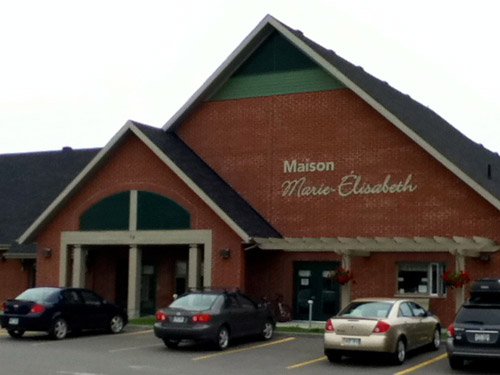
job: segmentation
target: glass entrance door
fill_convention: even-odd
[[[157,278],[156,265],[150,264],[146,264],[142,266],[141,285],[141,299],[140,312],[141,316],[154,315],[156,308],[156,294]]]
[[[340,266],[340,262],[315,262],[310,261],[306,262],[294,262],[294,319],[301,320],[309,320],[309,301],[313,301],[312,308],[312,320],[319,321],[324,321],[338,312],[340,305],[340,285],[328,278],[330,271],[334,270]]]

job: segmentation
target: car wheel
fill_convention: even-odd
[[[271,339],[273,335],[274,331],[273,323],[269,320],[268,319],[265,323],[262,331],[261,334],[262,339],[266,341]]]
[[[341,362],[342,358],[342,355],[338,352],[330,350],[327,354],[327,359],[328,357],[329,362],[333,363],[337,363]]]
[[[67,336],[68,330],[68,326],[66,321],[62,318],[56,318],[53,322],[51,328],[49,332],[49,335],[54,339],[59,340],[63,339]]]
[[[222,350],[226,349],[229,345],[229,331],[227,327],[228,326],[223,326],[219,328],[216,338],[215,342],[216,346],[217,349]]]
[[[449,359],[449,363],[451,368],[454,369],[459,370],[457,369],[462,369],[464,365],[464,358],[455,356],[449,356],[448,359]]]
[[[397,341],[396,347],[396,351],[392,354],[392,361],[395,365],[399,365],[403,364],[406,358],[406,345],[405,341],[401,338]]]
[[[167,348],[172,349],[176,349],[180,342],[180,340],[164,339],[163,340],[163,341]]]
[[[436,327],[433,334],[433,339],[430,345],[431,350],[435,351],[439,350],[439,349],[441,342],[441,335],[440,330]]]
[[[118,315],[114,315],[110,321],[109,326],[109,331],[114,334],[119,333],[123,330],[124,326],[124,321],[122,316]]]
[[[12,337],[14,338],[18,338],[22,337],[25,332],[24,330],[8,330],[8,334]]]

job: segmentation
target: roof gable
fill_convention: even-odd
[[[259,48],[266,49],[266,43],[274,38],[273,33],[278,34],[325,71],[355,93],[378,112],[495,207],[500,210],[500,157],[496,154],[470,140],[433,111],[366,72],[362,68],[355,66],[331,51],[306,38],[301,32],[292,29],[268,15],[260,23],[188,101],[163,127],[166,131],[173,132],[204,101],[216,97],[218,91],[236,74],[248,71],[258,71],[264,64],[260,63]]]
[[[119,146],[127,134],[132,133],[140,139],[180,178],[225,222],[247,243],[252,236],[280,237],[279,233],[266,221],[185,144],[174,134],[166,133],[162,130],[129,121],[113,138],[80,172],[72,181],[68,182],[66,187],[38,217],[20,237],[18,242],[23,244],[32,241],[38,232],[46,225],[65,203],[93,174],[107,159],[114,149]]]
[[[254,52],[231,76],[215,94],[206,99],[211,101],[246,98],[264,96],[308,92],[346,88],[342,83],[311,59],[277,31],[273,31]]]

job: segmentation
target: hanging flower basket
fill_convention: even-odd
[[[345,269],[341,267],[339,267],[339,268],[331,272],[329,277],[334,281],[342,285],[346,284],[355,278],[351,270]]]
[[[466,284],[470,282],[470,276],[468,272],[464,271],[462,271],[454,272],[450,270],[445,272],[441,276],[445,285],[451,288],[457,288],[462,287]]]

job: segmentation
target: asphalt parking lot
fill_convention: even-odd
[[[27,333],[22,339],[12,339],[4,330],[0,330],[0,368],[2,374],[38,375],[43,374],[81,375],[176,374],[190,374],[201,373],[205,375],[236,374],[246,375],[255,374],[339,374],[402,375],[457,374],[449,368],[444,346],[437,352],[427,352],[411,353],[403,366],[393,366],[387,363],[379,356],[345,359],[341,364],[330,364],[323,355],[322,335],[278,334],[269,342],[247,340],[234,343],[225,351],[216,351],[205,345],[187,343],[174,350],[167,349],[161,341],[155,337],[151,329],[146,327],[126,327],[125,331],[119,335],[99,334],[86,334],[59,341],[53,341],[43,334]],[[469,366],[458,374],[491,374],[500,373],[499,363]]]

